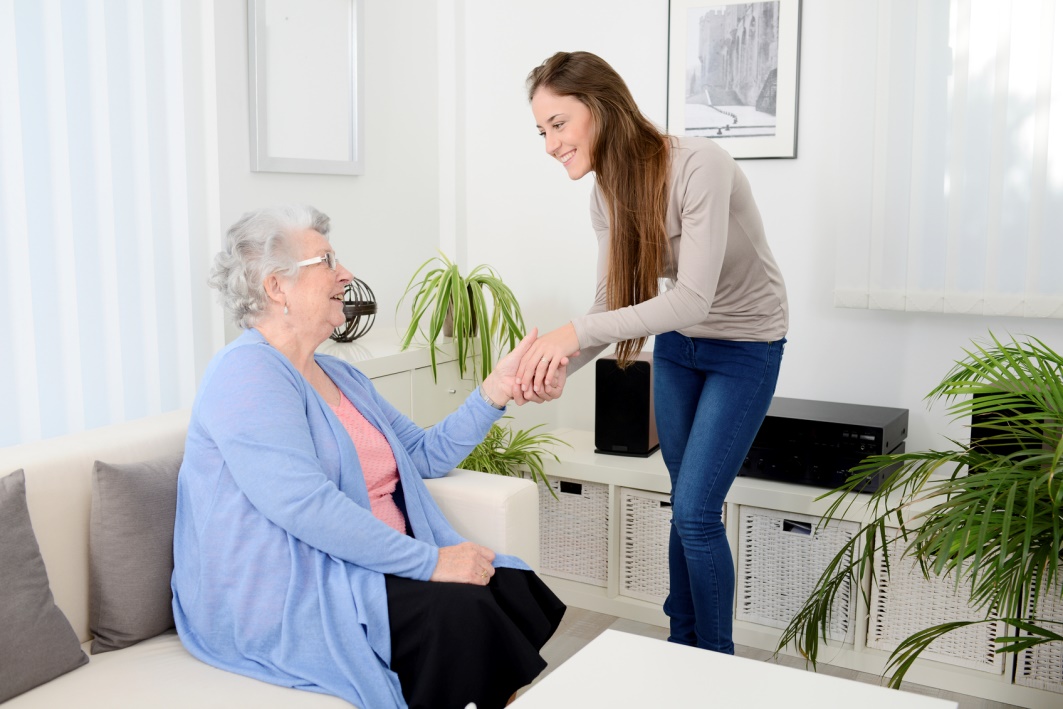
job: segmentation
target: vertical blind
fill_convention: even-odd
[[[217,161],[213,51],[213,17],[210,2],[153,2],[149,0],[0,0],[0,279],[3,296],[0,325],[0,446],[59,435],[190,405],[199,374],[222,339],[222,327],[205,287],[208,254],[217,250]]]
[[[1033,317],[1063,317],[1063,60],[1063,8],[1053,0],[954,0],[948,1],[878,0],[866,3],[838,3],[836,57],[838,99],[837,134],[837,248],[835,304],[842,307]]]

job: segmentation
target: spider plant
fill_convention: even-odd
[[[437,342],[446,335],[445,326],[449,316],[453,323],[452,332],[460,375],[464,377],[469,358],[475,350],[474,342],[479,324],[480,379],[486,378],[493,369],[495,352],[506,346],[511,349],[523,338],[525,327],[519,304],[514,294],[490,266],[478,265],[464,277],[457,266],[443,253],[423,263],[413,274],[399,303],[399,307],[411,295],[411,320],[401,340],[401,349],[407,349],[420,331],[429,345],[433,375],[437,382]]]
[[[529,429],[513,431],[510,427],[495,423],[485,438],[458,467],[471,470],[509,476],[524,477],[526,472],[533,481],[543,483],[557,497],[549,486],[544,472],[543,461],[544,456],[549,456],[560,462],[557,455],[546,450],[545,446],[570,444],[549,433],[534,433],[545,424],[536,425]],[[503,420],[513,418],[504,415]]]
[[[1000,652],[1020,652],[1043,643],[1063,642],[1063,618],[1040,618],[1032,613],[1043,594],[1063,594],[1060,562],[1063,551],[1063,438],[1063,358],[1036,338],[999,340],[990,333],[991,343],[975,344],[927,396],[928,405],[943,398],[954,421],[974,416],[985,435],[969,443],[953,441],[947,450],[871,456],[854,468],[843,486],[821,497],[834,497],[822,523],[842,514],[858,501],[866,502],[870,519],[830,562],[805,603],[783,631],[776,653],[792,642],[815,667],[820,638],[827,638],[832,601],[847,582],[858,587],[876,552],[892,545],[900,557],[916,561],[925,577],[945,576],[972,605],[971,618],[920,629],[901,642],[891,655],[884,671],[897,688],[914,661],[937,639],[960,628],[997,619],[1012,633],[994,638]],[[853,494],[867,480],[883,471],[886,481],[868,498]],[[887,525],[900,531],[887,534]]]

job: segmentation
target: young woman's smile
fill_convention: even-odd
[[[587,106],[575,97],[557,95],[542,87],[534,95],[531,102],[532,109],[540,135],[544,138],[546,152],[560,162],[573,180],[578,180],[592,171],[592,149],[594,134],[593,116]]]

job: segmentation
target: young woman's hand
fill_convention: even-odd
[[[516,373],[516,383],[526,399],[533,400],[547,396],[554,398],[559,396],[565,380],[565,367],[568,362],[568,358],[579,353],[579,343],[573,325],[569,323],[538,338],[524,354]],[[557,395],[551,395],[552,390]]]
[[[515,383],[515,377],[517,369],[524,356],[537,337],[537,329],[533,328],[510,352],[496,363],[491,373],[482,383],[484,393],[498,406],[505,406],[519,390]],[[519,406],[525,402],[521,400],[516,402]]]
[[[513,400],[518,406],[528,402],[543,403],[559,398],[562,394],[567,378],[567,366],[570,360],[563,356],[553,378],[545,377],[543,391],[538,393],[532,389],[525,393],[519,384],[514,384]]]
[[[468,541],[457,545],[440,548],[436,567],[429,580],[435,582],[448,582],[463,583],[486,586],[495,572],[493,565],[494,551]]]

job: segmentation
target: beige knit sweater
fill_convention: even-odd
[[[582,352],[569,366],[570,374],[599,353],[607,344],[676,330],[688,337],[770,342],[784,337],[788,327],[788,304],[783,278],[767,243],[761,217],[745,174],[727,152],[708,138],[672,138],[671,171],[666,227],[670,247],[660,295],[636,305],[610,311],[606,308],[606,284],[610,236],[608,210],[597,185],[591,196],[591,217],[598,241],[597,289],[595,302],[586,315],[572,319]]]

